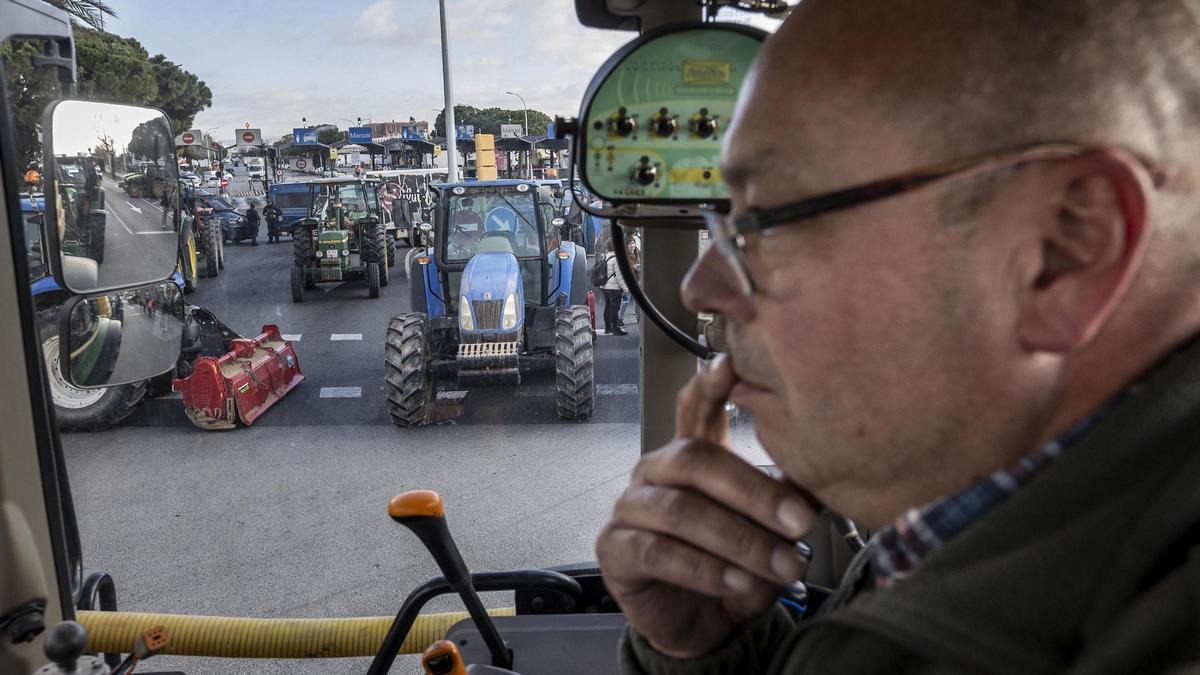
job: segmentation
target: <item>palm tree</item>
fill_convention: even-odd
[[[78,20],[98,30],[104,30],[104,19],[105,15],[113,17],[117,16],[114,10],[102,0],[45,0],[48,4],[65,11]]]

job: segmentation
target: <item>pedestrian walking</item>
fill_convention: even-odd
[[[630,237],[626,242],[626,255],[635,276],[640,282],[641,274],[641,262],[639,241],[636,235]],[[625,311],[631,299],[631,293],[626,289],[622,296],[618,313],[618,325],[621,330],[625,329],[624,317]]]
[[[268,199],[263,211],[263,216],[267,223],[269,243],[278,243],[280,240],[280,227],[282,216],[280,209],[274,205],[272,201]]]
[[[261,222],[259,213],[252,202],[245,214],[247,220],[247,224],[251,238],[251,242],[253,246],[257,246],[257,240]]]
[[[620,305],[624,293],[629,291],[619,270],[611,239],[606,242],[603,263],[606,269],[606,280],[602,287],[605,300],[604,317],[606,334],[621,336],[629,334],[620,327],[619,318]]]

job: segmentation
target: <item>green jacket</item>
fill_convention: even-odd
[[[722,648],[702,659],[682,662],[660,654],[630,629],[619,648],[623,674],[947,673],[954,672],[1052,673],[1143,673],[1168,671],[1200,660],[1200,339],[1174,354],[1116,404],[1080,439],[1015,495],[992,510],[933,554],[912,574],[885,590],[875,590],[868,578],[871,545],[855,559],[837,592],[814,618],[795,624],[777,607],[747,625]]]

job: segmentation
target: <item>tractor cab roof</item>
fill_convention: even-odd
[[[377,183],[379,179],[372,177],[362,177],[345,176],[341,177],[320,178],[307,181],[303,184],[310,185],[340,185],[344,184],[373,183]]]
[[[475,181],[463,181],[452,183],[438,183],[430,185],[433,189],[446,190],[460,187],[468,189],[476,188],[499,187],[516,187],[520,185],[535,187],[539,185],[538,181],[526,179],[495,179],[497,180]]]

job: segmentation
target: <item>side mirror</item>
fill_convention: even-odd
[[[182,344],[184,321],[184,300],[182,290],[172,280],[162,283],[106,294],[74,297],[64,306],[60,327],[60,366],[63,377],[74,386],[84,388],[106,387],[149,379],[172,369],[177,361]]]
[[[175,268],[180,236],[180,190],[171,123],[162,112],[148,108],[90,101],[64,100],[50,106],[43,122],[44,188],[47,215],[43,229],[47,261],[58,284],[79,295],[166,281]],[[97,267],[94,278],[67,273],[70,258],[91,260]],[[112,175],[123,176],[121,181],[97,177],[97,166],[113,167]]]

